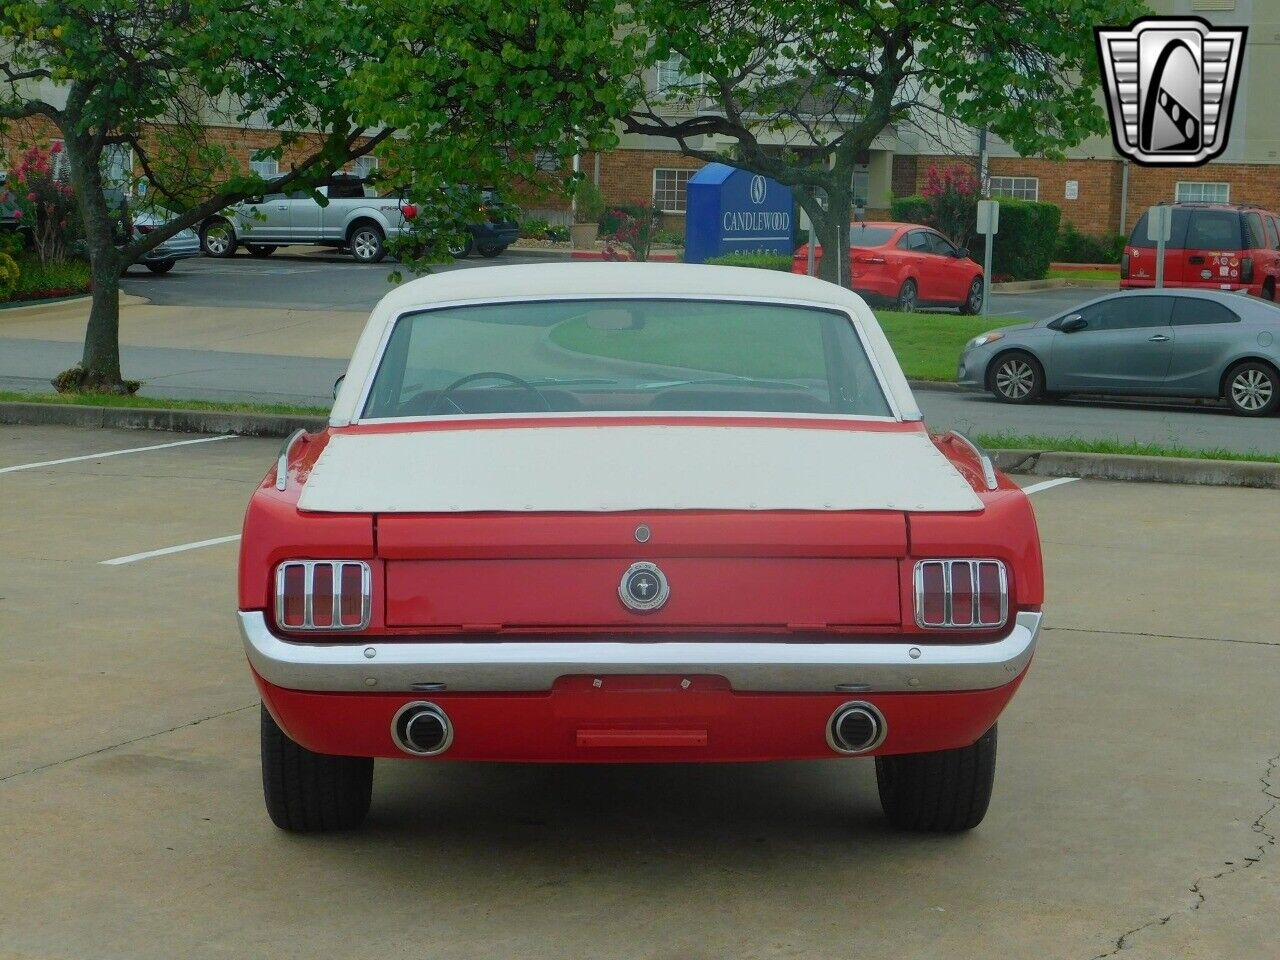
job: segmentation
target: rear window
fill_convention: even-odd
[[[1174,208],[1172,215],[1171,234],[1167,246],[1172,247],[1182,247],[1188,219],[1188,211],[1184,209]],[[1130,246],[1141,248],[1156,248],[1156,242],[1148,239],[1147,230],[1148,214],[1144,212],[1135,225],[1130,240]]]
[[[1240,215],[1232,211],[1197,210],[1190,213],[1184,247],[1188,249],[1231,250],[1240,250],[1242,241],[1241,220]]]
[[[850,247],[875,247],[886,244],[897,228],[873,226],[859,226],[855,225],[850,227]]]
[[[622,299],[526,302],[441,308],[404,316],[397,321],[375,375],[362,415],[367,418],[562,412],[711,411],[782,412],[890,416],[891,411],[850,317],[840,312],[799,306],[709,301]]]

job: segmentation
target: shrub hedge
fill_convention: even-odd
[[[1062,224],[1055,248],[1054,259],[1061,262],[1078,263],[1118,264],[1122,255],[1128,238],[1118,233],[1105,237],[1097,237],[1082,233],[1071,223]]]
[[[998,230],[993,245],[992,275],[1008,275],[1015,280],[1038,279],[1044,278],[1053,259],[1061,214],[1060,209],[1052,203],[1001,198]]]
[[[737,252],[709,258],[704,262],[713,265],[723,265],[782,271],[787,272],[791,270],[793,259],[790,255],[763,252]]]
[[[925,197],[918,195],[914,195],[898,198],[894,198],[891,202],[891,216],[894,221],[905,223],[925,223],[927,217],[932,213],[932,205]]]

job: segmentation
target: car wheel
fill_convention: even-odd
[[[1024,352],[1011,352],[999,355],[991,365],[988,376],[988,389],[1002,402],[1021,404],[1035,402],[1043,397],[1045,380],[1042,367],[1034,357]]]
[[[918,288],[915,280],[909,279],[902,284],[896,303],[895,308],[902,312],[914,312],[918,306]]]
[[[1264,416],[1272,413],[1280,402],[1280,380],[1274,367],[1259,361],[1245,361],[1232,368],[1224,379],[1224,396],[1234,412],[1239,415],[1253,417]]]
[[[247,244],[247,249],[251,256],[258,258],[264,258],[269,256],[277,250],[277,245]]]
[[[474,237],[467,231],[465,240],[454,246],[449,246],[448,251],[453,259],[458,260],[467,258],[473,250],[474,246]]]
[[[479,245],[477,251],[483,258],[493,258],[498,256],[505,251],[507,245]]]
[[[959,832],[972,829],[983,821],[988,808],[994,782],[997,734],[995,725],[972,746],[935,752],[877,757],[875,761],[879,795],[883,811],[890,822],[896,829],[920,832]]]
[[[168,273],[175,266],[175,261],[169,260],[170,261],[149,262],[144,265],[153,273],[158,275]]]
[[[206,225],[201,234],[202,251],[208,256],[221,258],[230,257],[235,254],[238,243],[231,226],[226,220],[217,220]]]
[[[983,279],[979,277],[974,279],[971,284],[965,301],[961,304],[959,309],[961,314],[972,315],[980,313],[982,309],[984,296],[984,288]]]
[[[349,249],[352,256],[361,263],[379,263],[386,255],[383,231],[375,224],[369,223],[358,224],[349,237]]]
[[[260,731],[262,777],[265,803],[270,817],[278,828],[295,832],[317,832],[352,829],[364,821],[371,802],[374,762],[372,758],[353,758],[317,754],[302,747],[286,736],[264,705],[261,709]]]

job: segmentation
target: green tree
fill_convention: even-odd
[[[533,151],[605,147],[628,100],[622,93],[640,38],[621,34],[614,0],[280,0],[7,0],[0,7],[0,123],[40,117],[55,125],[65,144],[69,173],[84,224],[93,277],[93,297],[81,364],[58,378],[68,388],[122,392],[137,388],[122,378],[119,355],[119,276],[162,241],[234,203],[264,192],[314,187],[358,156],[385,150],[408,194],[449,183],[501,182],[532,170]],[[147,196],[175,214],[164,228],[121,241],[102,168],[109,151],[129,148],[138,176],[147,182]],[[267,130],[259,156],[287,161],[270,184],[238,165],[210,124]]]
[[[835,0],[636,0],[635,13],[651,38],[650,65],[677,59],[678,75],[667,69],[661,93],[648,95],[624,121],[627,132],[671,139],[686,156],[728,163],[791,184],[825,249],[844,249],[853,206],[853,166],[890,125],[915,125],[942,139],[962,133],[955,126],[986,127],[1025,155],[1060,156],[1063,149],[1107,128],[1105,114],[1095,99],[1098,77],[1092,29],[1098,23],[1125,23],[1145,11],[1140,0],[942,0],[882,3]],[[823,257],[822,276],[835,281],[842,257]]]

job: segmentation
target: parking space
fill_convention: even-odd
[[[1027,480],[1041,525],[1048,574],[1047,628],[1029,678],[1001,723],[996,795],[986,823],[962,838],[892,834],[882,823],[868,761],[715,766],[576,767],[380,762],[368,827],[353,835],[304,838],[277,833],[262,810],[257,757],[257,699],[233,628],[235,540],[245,502],[278,451],[278,442],[69,428],[0,426],[0,810],[0,956],[165,960],[181,957],[361,958],[390,951],[440,960],[468,957],[587,958],[857,957],[1216,958],[1272,955],[1279,900],[1280,632],[1274,622],[1274,559],[1280,551],[1280,500],[1273,491]],[[108,566],[103,561],[209,540],[220,542]]]

